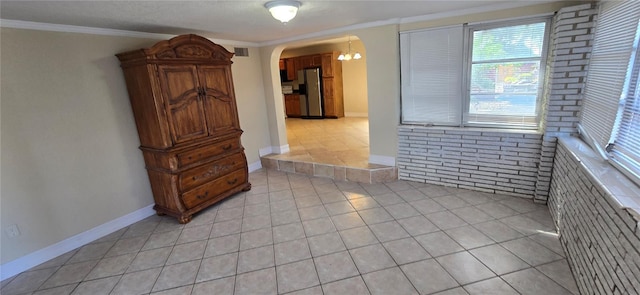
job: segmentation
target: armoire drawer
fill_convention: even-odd
[[[247,179],[247,175],[245,169],[240,169],[226,175],[215,180],[202,185],[194,189],[184,193],[182,196],[183,203],[186,208],[190,209],[212,198],[218,197],[221,194],[228,191],[233,188],[246,183]]]
[[[181,191],[186,191],[233,171],[240,169],[246,165],[246,161],[242,151],[225,157],[223,159],[202,165],[191,169],[181,173],[179,178],[180,188]]]
[[[212,144],[209,146],[202,147],[197,149],[184,152],[177,154],[178,162],[178,166],[183,167],[195,163],[202,160],[222,154],[240,147],[239,138],[233,138]]]

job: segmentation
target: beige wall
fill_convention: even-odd
[[[367,78],[366,65],[367,54],[363,43],[359,40],[352,40],[352,52],[359,51],[363,57],[362,59],[342,62],[343,78],[344,112],[346,116],[353,116],[366,117],[368,113]],[[348,42],[341,43],[324,44],[290,49],[286,49],[281,53],[281,58],[286,58],[305,55],[323,53],[334,51],[346,52],[348,48]]]
[[[11,224],[18,224],[22,235],[12,239],[2,236],[0,262],[3,264],[150,205],[153,201],[141,153],[138,149],[139,141],[121,70],[115,53],[153,45],[155,40],[70,33],[63,33],[1,28],[1,39],[1,115],[2,136],[0,170],[2,175],[0,221],[2,228]],[[233,72],[241,126],[245,131],[242,137],[249,163],[258,161],[258,149],[269,145],[262,74],[258,49],[250,49],[250,57],[234,58]]]

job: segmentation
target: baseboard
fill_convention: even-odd
[[[290,148],[288,144],[277,147],[272,147],[272,151],[277,154],[282,154],[286,153],[290,151]]]
[[[269,146],[268,147],[260,148],[259,151],[259,155],[260,157],[273,153],[273,147]]]
[[[345,112],[345,117],[368,117],[368,113],[349,112]]]
[[[384,156],[380,155],[375,155],[371,154],[369,157],[369,163],[382,165],[391,166],[396,166],[396,161],[395,157]]]
[[[66,253],[89,243],[132,224],[155,214],[153,204],[98,226],[59,242],[21,257],[12,261],[6,263],[0,266],[0,280],[4,280]]]
[[[257,161],[248,165],[248,172],[253,172],[262,168],[261,161]]]
[[[289,145],[287,143],[286,145],[278,146],[272,146],[266,147],[259,149],[259,153],[260,157],[270,154],[281,154],[286,153],[290,151]]]

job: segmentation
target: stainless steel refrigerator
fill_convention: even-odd
[[[324,117],[322,101],[321,68],[309,68],[298,71],[298,77],[300,100],[301,118],[312,119],[320,119]]]

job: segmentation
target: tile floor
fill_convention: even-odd
[[[191,223],[181,226],[174,218],[153,216],[132,225],[2,282],[1,294],[358,294],[579,294],[556,235],[547,208],[522,199],[402,181],[383,184],[362,184],[354,182],[337,182],[327,179],[260,169],[250,174],[253,190],[237,195],[196,215]]]
[[[286,119],[287,136],[290,152],[282,155],[278,155],[274,158],[298,161],[313,162],[335,165],[362,168],[378,167],[368,163],[369,153],[369,133],[368,118],[344,117],[337,119],[329,119],[317,120],[290,118]]]

